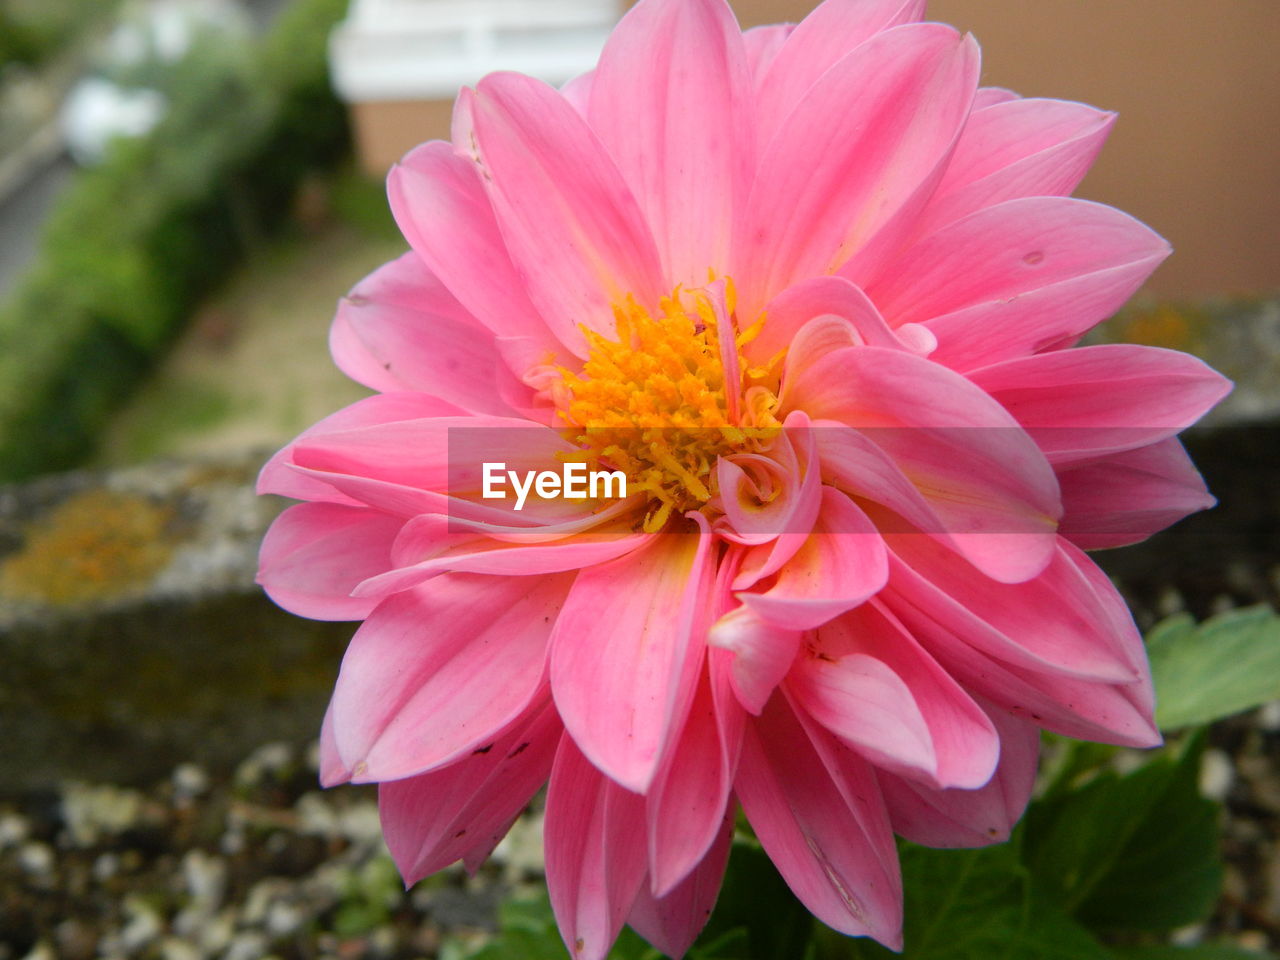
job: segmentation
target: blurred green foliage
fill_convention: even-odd
[[[102,166],[83,172],[57,203],[44,234],[37,265],[0,310],[0,481],[77,465],[91,452],[97,431],[187,319],[198,301],[287,217],[296,187],[308,172],[330,166],[346,154],[349,140],[345,112],[329,86],[326,55],[328,31],[345,15],[348,0],[295,0],[247,59],[198,46],[176,72],[168,92],[170,108],[151,136],[116,142]]]
[[[118,4],[118,0],[5,0],[0,5],[0,72],[13,63],[35,68],[49,60],[81,34],[88,25],[110,14]]]

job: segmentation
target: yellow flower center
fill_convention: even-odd
[[[718,493],[716,463],[719,456],[755,449],[777,433],[775,360],[760,369],[747,365],[741,349],[756,335],[764,318],[740,332],[733,320],[733,284],[725,282],[725,309],[719,317],[710,292],[677,290],[661,301],[659,313],[652,315],[631,297],[615,308],[616,340],[584,328],[590,353],[579,374],[561,368],[560,413],[581,453],[574,457],[593,467],[622,471],[628,477],[627,493],[643,492],[649,504],[642,529],[656,533],[674,515],[713,504]]]

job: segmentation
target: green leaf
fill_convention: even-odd
[[[812,916],[796,898],[754,838],[740,836],[735,839],[723,886],[710,921],[688,956],[697,960],[797,960],[804,956],[815,926]]]
[[[1196,627],[1191,617],[1182,614],[1159,623],[1146,638],[1157,695],[1156,722],[1165,730],[1207,723],[1280,697],[1280,616],[1265,606],[1225,612]]]
[[[1125,777],[1104,773],[1080,789],[1031,806],[1025,822],[1024,858],[1039,888],[1068,913],[1092,930],[1166,930],[1202,919],[1212,909],[1221,885],[1216,805],[1200,796],[1196,785],[1203,739],[1197,738],[1186,746],[1180,758],[1161,756]]]
[[[1021,960],[1110,960],[1112,954],[1051,901],[1035,890],[1025,867],[1021,863],[1014,843],[975,850],[933,850],[902,844],[905,902],[904,952],[898,955],[868,940],[847,941],[828,931],[819,931],[816,960],[847,958],[870,960],[987,960],[1006,957]]]
[[[1254,952],[1231,944],[1203,944],[1188,947],[1168,946],[1152,946],[1115,948],[1113,952],[1119,960],[1275,960],[1275,954]]]

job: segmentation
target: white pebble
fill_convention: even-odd
[[[188,941],[173,937],[168,937],[161,942],[160,949],[162,960],[201,960],[202,954],[199,949]]]
[[[92,869],[94,878],[100,882],[108,881],[120,871],[120,860],[118,855],[112,852],[104,852],[95,859]]]
[[[15,813],[6,813],[0,816],[0,850],[4,850],[22,843],[28,838],[30,832],[28,823],[25,818]]]
[[[221,903],[225,891],[227,872],[226,863],[220,858],[206,854],[203,850],[197,848],[188,851],[184,856],[182,862],[182,873],[188,890],[195,906],[209,913],[215,911]]]
[[[172,782],[176,799],[185,800],[197,797],[204,794],[209,789],[209,776],[201,767],[193,763],[182,763],[175,768],[172,775]]]
[[[1280,700],[1274,700],[1265,704],[1260,708],[1257,719],[1258,726],[1265,731],[1270,732],[1280,731]]]
[[[65,785],[62,803],[62,810],[72,844],[81,847],[91,846],[97,843],[101,835],[120,834],[136,824],[141,814],[144,799],[138,792],[109,785],[95,785],[73,782]]]
[[[21,960],[57,960],[56,955],[48,943],[40,939],[35,945],[29,953],[24,956]]]
[[[305,914],[297,905],[280,900],[274,900],[268,909],[265,921],[265,928],[268,934],[277,938],[289,936],[301,927],[306,918]]]
[[[1155,601],[1155,607],[1159,617],[1170,617],[1185,610],[1185,600],[1179,591],[1174,586],[1166,586],[1160,592]]]
[[[20,866],[25,872],[37,876],[47,876],[52,873],[55,860],[53,850],[46,844],[34,841],[26,843],[19,849],[17,858]]]
[[[273,903],[288,896],[290,885],[282,879],[269,877],[256,883],[250,890],[241,913],[241,919],[245,924],[256,927],[265,925],[269,910]]]
[[[129,918],[119,935],[120,945],[127,954],[135,953],[155,939],[163,932],[163,923],[157,912],[147,902],[131,897],[125,904],[125,914]]]
[[[328,838],[339,835],[338,819],[333,809],[323,795],[315,790],[302,795],[295,804],[294,810],[298,817],[298,832]]]
[[[203,953],[207,956],[218,954],[229,946],[235,933],[236,917],[234,909],[228,908],[211,920],[203,924],[199,929],[196,939]]]
[[[369,801],[354,804],[340,811],[338,819],[340,834],[354,843],[378,844],[382,838],[381,823],[376,802]]]
[[[268,947],[267,938],[261,933],[254,931],[245,931],[236,934],[223,954],[223,960],[259,960],[266,954]]]
[[[1195,946],[1202,942],[1207,928],[1204,924],[1195,924],[1177,929],[1171,935],[1170,940],[1175,946],[1186,947]]]
[[[272,742],[257,748],[237,768],[235,778],[238,783],[248,786],[258,784],[266,773],[278,773],[287,768],[293,761],[293,752],[288,744],[281,742]]]
[[[1199,785],[1201,793],[1207,798],[1217,801],[1224,801],[1234,782],[1235,772],[1230,756],[1218,749],[1212,748],[1205,751],[1199,774]]]

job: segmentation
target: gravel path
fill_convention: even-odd
[[[0,802],[0,960],[88,960],[92,957],[243,960],[376,957],[391,960],[438,957],[444,939],[476,943],[492,931],[500,898],[535,891],[541,872],[541,824],[537,812],[526,815],[474,879],[455,867],[405,892],[381,842],[373,787],[316,788],[315,746],[300,750],[276,742],[258,748],[229,776],[217,778],[191,763],[178,766],[168,778],[145,791],[105,784],[67,783],[58,791]],[[1225,802],[1224,849],[1228,863],[1224,896],[1212,922],[1177,932],[1175,941],[1188,944],[1222,936],[1251,949],[1280,949],[1280,731],[1280,701],[1215,727],[1202,778],[1204,792]]]

